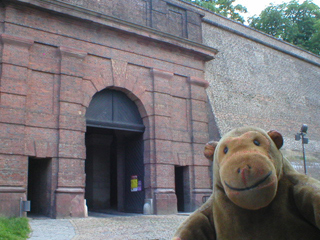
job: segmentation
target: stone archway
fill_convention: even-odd
[[[105,89],[95,94],[87,110],[86,117],[87,126],[86,139],[87,156],[85,165],[86,181],[85,197],[87,200],[89,210],[98,211],[106,211],[113,210],[131,212],[143,212],[143,207],[145,194],[143,186],[144,178],[143,147],[143,138],[144,126],[140,114],[136,105],[123,93],[119,91],[109,89]]]

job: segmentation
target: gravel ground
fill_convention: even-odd
[[[75,235],[75,230],[70,220],[71,219],[56,219],[40,218],[36,217],[38,218],[32,218],[29,222],[32,230],[31,237],[28,239],[35,240],[68,240],[72,239]]]
[[[33,240],[90,240],[165,240],[171,239],[175,231],[178,227],[188,216],[188,214],[166,215],[152,215],[130,214],[115,214],[89,213],[89,217],[85,218],[61,219],[54,219],[36,218],[30,219],[30,224],[33,231],[30,239]]]

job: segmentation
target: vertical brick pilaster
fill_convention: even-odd
[[[0,122],[3,122],[17,124],[25,124],[25,114],[27,89],[27,85],[29,58],[29,50],[33,43],[33,40],[1,33],[2,51],[1,56],[2,60],[0,86]]]
[[[85,149],[85,108],[83,104],[84,95],[82,90],[83,84],[83,78],[85,74],[84,69],[84,60],[87,55],[87,53],[80,50],[66,47],[60,47],[60,79],[59,102],[59,119],[58,124],[59,128],[58,141],[58,167],[56,197],[56,217],[65,217],[69,216],[80,217],[84,216],[84,195],[85,175],[84,171]]]
[[[84,68],[83,66],[85,57],[87,56],[87,53],[80,50],[64,47],[60,47],[61,60],[60,61],[60,80],[59,103],[59,151],[58,156],[64,158],[74,158],[85,159],[85,153],[84,137],[85,127],[85,108],[82,103],[83,101],[83,93],[82,89],[83,85]],[[65,135],[65,130],[68,130],[71,138],[67,139],[62,137]],[[77,142],[79,141],[74,142],[74,136],[84,140]],[[70,123],[76,123],[77,123],[77,127]]]
[[[153,76],[153,116],[154,126],[158,126],[154,129],[155,131],[154,138],[158,140],[172,140],[171,125],[172,103],[171,86],[171,82],[173,77],[173,73],[167,72],[162,70],[154,69],[152,70]]]
[[[16,217],[19,213],[20,199],[26,200],[27,173],[27,157],[25,157],[25,127],[27,83],[29,73],[28,69],[29,61],[29,52],[30,48],[33,44],[33,40],[6,34],[0,34],[1,44],[1,62],[0,91],[0,180],[0,212],[8,216],[15,215]]]
[[[155,169],[154,176],[150,176],[156,180],[152,181],[152,185],[153,193],[155,201],[155,209],[156,214],[165,214],[177,212],[177,200],[174,191],[174,175],[172,163],[172,136],[171,115],[173,114],[172,107],[171,82],[174,74],[172,73],[156,69],[152,69],[153,83],[153,115],[151,119],[153,120],[153,134],[150,134],[154,137],[153,142],[154,161]],[[171,173],[171,178],[166,177],[169,172]],[[167,183],[163,180],[167,178]]]
[[[209,172],[209,164],[204,159],[203,152],[203,148],[199,147],[209,141],[208,130],[208,120],[206,106],[207,97],[205,89],[210,85],[206,80],[200,78],[190,77],[188,81],[190,85],[190,111],[191,131],[191,135],[192,161],[192,180],[191,184],[192,194],[192,208],[195,209],[202,205],[202,197],[212,194],[209,188],[211,186]]]
[[[10,129],[10,134],[0,135],[0,146],[0,153],[11,154],[24,155],[24,141],[26,106],[27,84],[28,76],[29,54],[29,50],[33,43],[33,40],[6,34],[1,34],[2,51],[1,56],[2,60],[0,84],[0,129]]]

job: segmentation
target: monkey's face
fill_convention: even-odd
[[[277,191],[279,174],[278,168],[282,167],[281,159],[275,158],[274,155],[270,154],[270,150],[280,151],[277,149],[283,143],[282,136],[278,133],[276,135],[279,141],[281,136],[281,144],[275,143],[273,139],[275,132],[272,132],[273,136],[262,133],[258,131],[248,131],[238,135],[233,135],[223,138],[215,147],[212,142],[207,145],[206,150],[208,156],[208,151],[214,149],[215,161],[215,171],[220,177],[220,183],[229,199],[235,204],[245,209],[256,210],[265,207],[271,203],[275,196]]]

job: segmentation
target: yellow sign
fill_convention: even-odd
[[[134,176],[131,176],[131,192],[135,192],[138,191],[138,179],[136,175],[132,175]]]

